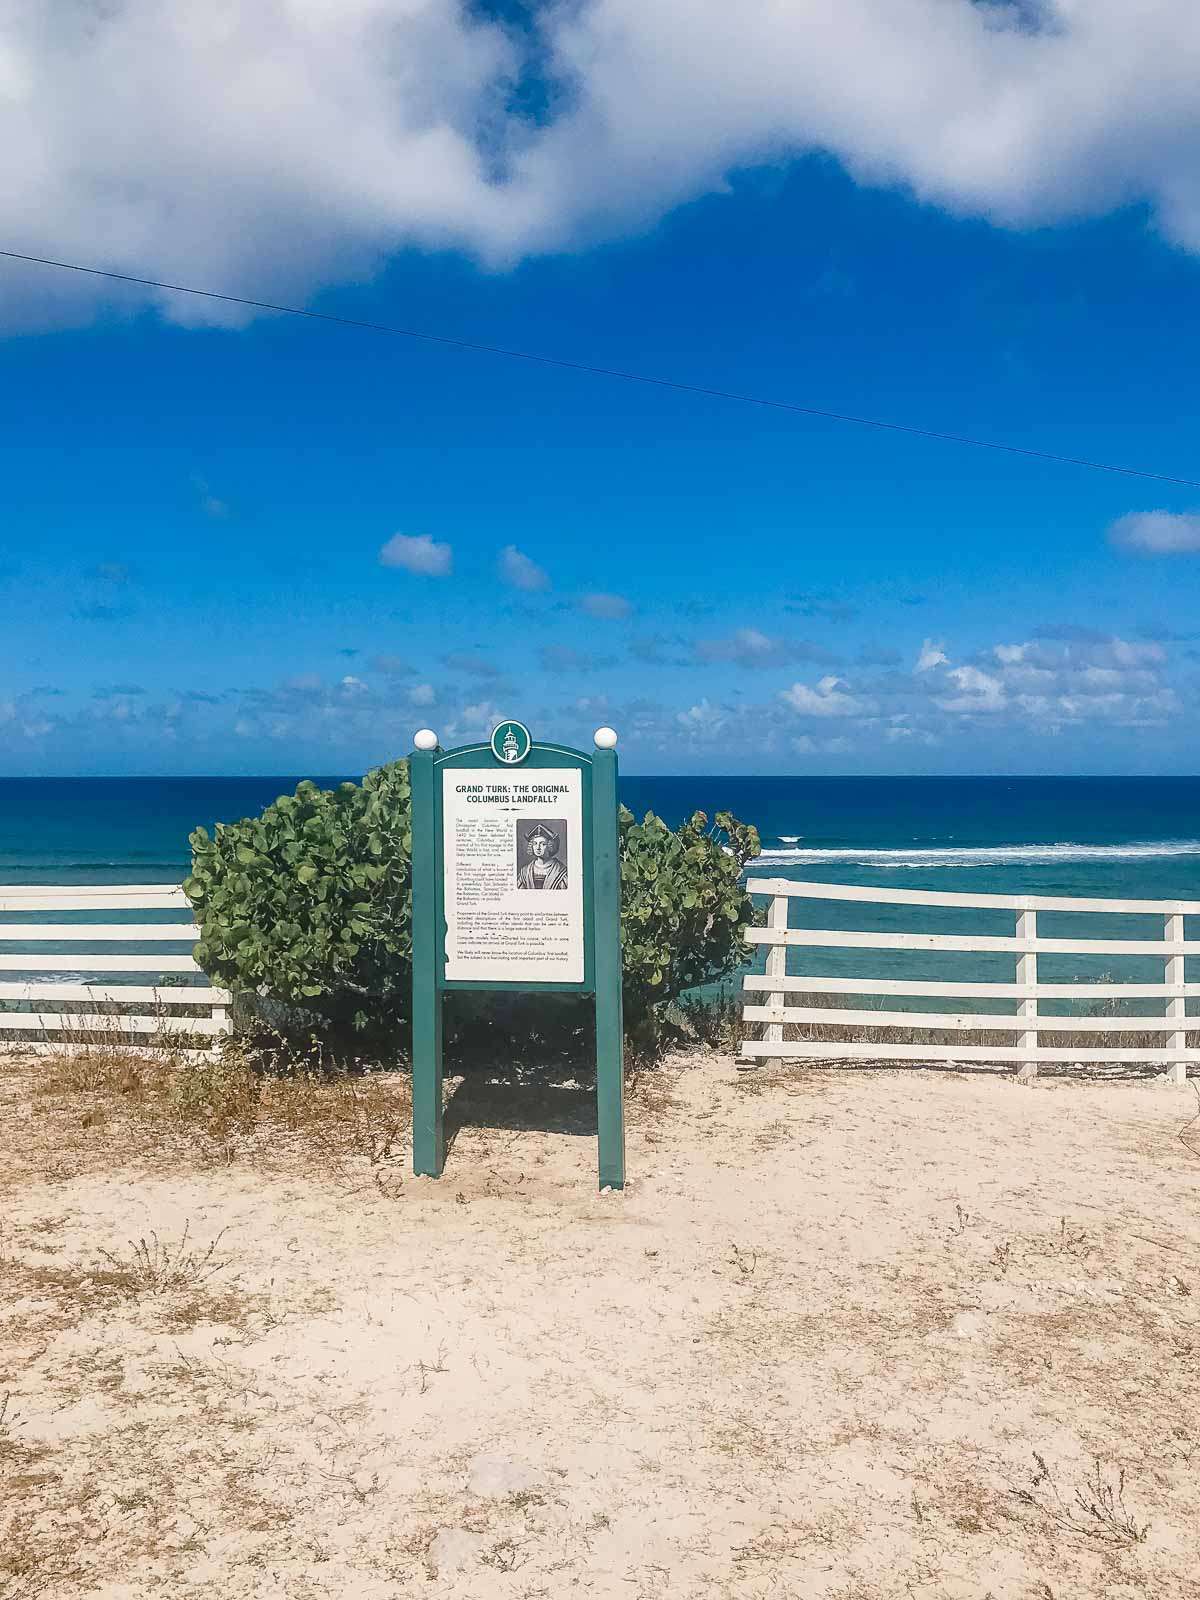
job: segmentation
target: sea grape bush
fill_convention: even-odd
[[[329,792],[307,781],[251,819],[192,832],[193,872],[184,884],[201,931],[195,958],[212,981],[297,1011],[334,1032],[392,1032],[409,1017],[411,974],[411,801],[407,762],[400,760]],[[722,811],[711,829],[700,811],[674,831],[651,812],[640,822],[621,807],[619,828],[622,892],[622,946],[626,1026],[645,1044],[652,1043],[664,1006],[686,990],[728,975],[744,958],[743,930],[753,917],[751,903],[741,884],[741,868],[760,851],[757,831]]]
[[[307,1012],[334,1030],[392,1026],[408,1014],[411,977],[410,868],[411,818],[408,764],[398,761],[368,773],[361,784],[345,783],[330,792],[306,780],[254,818],[191,833],[192,872],[184,884],[202,934],[194,955],[212,981]]]
[[[621,930],[626,1030],[650,1041],[665,1004],[690,989],[726,977],[747,957],[742,931],[753,921],[753,905],[741,882],[742,868],[761,851],[757,830],[736,820],[729,812],[717,812],[712,830],[704,812],[696,812],[675,831],[651,812],[640,822],[623,806],[619,818],[622,895]]]

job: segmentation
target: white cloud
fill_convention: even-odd
[[[727,720],[725,713],[718,707],[712,705],[706,697],[687,709],[676,714],[676,721],[680,727],[695,737],[713,737],[724,727]]]
[[[629,601],[620,595],[601,592],[592,592],[582,596],[579,601],[580,608],[591,617],[606,620],[619,620],[628,617],[633,610]]]
[[[548,589],[551,585],[550,577],[542,567],[511,544],[503,549],[498,559],[498,568],[503,581],[515,588],[526,591],[539,591]]]
[[[7,6],[0,21],[0,232],[16,249],[265,298],[304,297],[324,284],[361,278],[399,248],[464,248],[493,264],[642,226],[682,200],[723,189],[731,170],[817,151],[832,153],[858,181],[906,189],[923,202],[1021,227],[1147,204],[1170,239],[1200,250],[1200,98],[1195,91],[1200,8],[1184,0],[817,0],[589,0],[537,8],[528,40],[455,0],[263,0],[257,5],[195,5],[192,0],[127,0],[106,7],[76,3]],[[146,292],[8,263],[0,280],[0,313],[12,324],[86,317],[97,297],[131,306]],[[162,291],[148,292],[169,316],[185,322],[240,321],[247,313]],[[522,116],[511,87],[530,66],[551,76],[550,117]]]
[[[1173,513],[1158,510],[1147,512],[1131,513],[1114,520],[1109,529],[1109,537],[1112,544],[1119,548],[1150,555],[1166,555],[1200,552],[1200,513]]]
[[[381,565],[401,568],[415,574],[433,577],[444,577],[451,573],[453,564],[452,547],[447,543],[436,543],[430,535],[409,536],[397,533],[380,549],[379,558]]]
[[[1164,677],[1168,659],[1162,644],[1111,637],[1072,637],[1062,640],[1036,639],[1017,643],[1001,642],[979,656],[975,663],[947,668],[936,680],[932,705],[956,720],[965,717],[1005,718],[1039,733],[1057,732],[1065,725],[1105,722],[1117,728],[1153,725],[1179,710],[1177,694]]]
[[[813,687],[798,682],[781,692],[781,698],[795,710],[805,715],[826,718],[872,715],[876,708],[871,702],[857,698],[849,692],[845,681],[835,676],[830,675],[823,678]]]
[[[465,735],[469,737],[485,737],[504,719],[504,715],[494,703],[485,700],[467,704],[462,707],[460,717],[450,725],[448,732],[450,738],[457,739]]]
[[[457,0],[260,0],[259,5],[193,5],[190,0],[128,0],[102,8],[76,2],[52,8],[4,6],[0,26],[0,230],[15,248],[243,294],[303,295],[324,282],[355,278],[400,245],[467,245],[491,255],[504,254],[533,221],[529,188],[493,182],[486,147],[521,139],[521,125],[504,123],[501,97],[518,59],[506,31],[469,17]],[[120,288],[32,270],[6,271],[0,288],[14,316],[67,316],[97,295],[129,301]],[[229,308],[157,291],[152,297],[180,322],[245,320]]]
[[[436,701],[437,695],[434,686],[428,683],[415,685],[408,691],[408,701],[415,706],[430,706]]]
[[[596,208],[656,210],[690,192],[717,187],[731,165],[804,149],[831,150],[861,180],[906,186],[923,200],[1017,225],[1093,213],[1143,198],[1156,207],[1165,231],[1190,247],[1200,246],[1200,174],[1192,157],[1200,121],[1195,82],[1200,16],[1188,0],[1145,0],[1134,10],[1126,0],[1029,0],[981,5],[962,0],[747,0],[734,9],[718,0],[597,0],[576,10],[563,8],[557,59],[572,70],[581,89],[576,110],[532,147],[526,165],[546,182],[581,179]]]
[[[931,670],[940,665],[949,665],[948,658],[944,652],[944,647],[943,643],[925,639],[922,644],[917,660],[913,669],[915,673],[923,673]]]
[[[1006,666],[1014,666],[1022,663],[1030,649],[1029,644],[1001,644],[994,647],[993,653],[997,661]]]
[[[1005,686],[1000,679],[973,666],[966,665],[950,669],[947,675],[959,692],[941,699],[937,702],[943,710],[958,713],[989,713],[1004,710],[1006,702]]]

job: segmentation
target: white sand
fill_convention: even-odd
[[[13,1158],[0,1240],[0,1394],[12,1392],[0,1443],[0,1598],[276,1597],[793,1596],[800,1600],[1069,1600],[1200,1595],[1200,1122],[1179,1138],[1197,1097],[1146,1083],[1048,1081],[1024,1089],[997,1075],[837,1071],[738,1076],[728,1061],[701,1058],[631,1097],[630,1186],[623,1195],[594,1192],[595,1139],[563,1133],[465,1127],[441,1182],[413,1180],[402,1165],[312,1176],[286,1159],[207,1168],[142,1152],[119,1169],[26,1175],[20,1157],[42,1126],[10,1073],[5,1146]],[[229,1266],[191,1290],[134,1297],[95,1270],[150,1228],[174,1242],[185,1227]],[[1125,1509],[1147,1537],[1127,1540],[1075,1499],[1111,1489],[1123,1467]],[[1053,1476],[1022,1503],[1039,1452]]]

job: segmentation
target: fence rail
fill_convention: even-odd
[[[0,1048],[24,1053],[57,1051],[80,1043],[150,1047],[177,1042],[181,1034],[214,1047],[229,1029],[230,991],[210,985],[191,955],[168,947],[194,944],[198,934],[187,898],[176,884],[132,885],[0,885],[0,913],[9,919],[33,913],[49,913],[55,920],[0,920],[0,973],[20,974],[19,980],[0,981]],[[143,920],[88,921],[89,915],[135,912]],[[165,982],[137,982],[138,975],[161,974]],[[62,981],[40,974],[69,973]],[[145,921],[147,912],[161,915],[163,920]],[[110,948],[140,944],[140,951]],[[204,1054],[194,1047],[186,1053]]]
[[[1030,1077],[1040,1061],[1141,1062],[1165,1066],[1172,1082],[1184,1082],[1189,1063],[1200,1065],[1200,1047],[1188,1045],[1188,1031],[1200,1038],[1200,1016],[1188,1017],[1187,1000],[1200,996],[1200,983],[1185,980],[1185,960],[1200,955],[1200,941],[1185,938],[1185,916],[1200,916],[1200,902],[954,893],[806,882],[775,878],[750,878],[747,890],[768,900],[765,926],[746,929],[747,944],[765,949],[765,971],[745,975],[743,1021],[765,1025],[762,1037],[741,1042],[742,1057],[854,1060],[992,1061],[1016,1064]],[[788,972],[788,951],[820,949],[849,951],[1007,954],[1015,961],[1013,982],[890,977],[844,977]],[[1011,912],[1015,919],[1013,935],[791,927],[790,905],[799,899],[881,906]],[[1038,959],[1040,955],[1156,958],[1163,964],[1161,982],[1039,981]],[[1161,919],[1161,938],[1042,937],[1038,930],[1038,913],[1086,913]],[[967,1004],[980,1000],[1004,1000],[1013,1006],[1010,1012],[957,1010],[941,1012],[838,1005],[836,999],[854,997],[948,997]],[[1148,1014],[1044,1014],[1043,1001],[1092,1002],[1156,1001],[1162,1009]],[[1153,1043],[1094,1046],[1061,1036],[1093,1034],[1152,1035]],[[912,1036],[924,1032],[962,1034],[964,1042],[924,1042]],[[825,994],[836,997],[829,1006],[788,1000],[788,996],[815,997]],[[998,1043],[971,1041],[969,1036],[993,1031],[1013,1039]],[[909,1037],[882,1040],[862,1037],[869,1030],[897,1031]],[[800,1029],[800,1037],[784,1038],[787,1027]]]

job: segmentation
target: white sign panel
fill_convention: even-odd
[[[447,926],[445,975],[448,980],[581,983],[585,976],[583,887],[582,772],[577,768],[521,770],[447,768],[443,770],[444,907]]]

